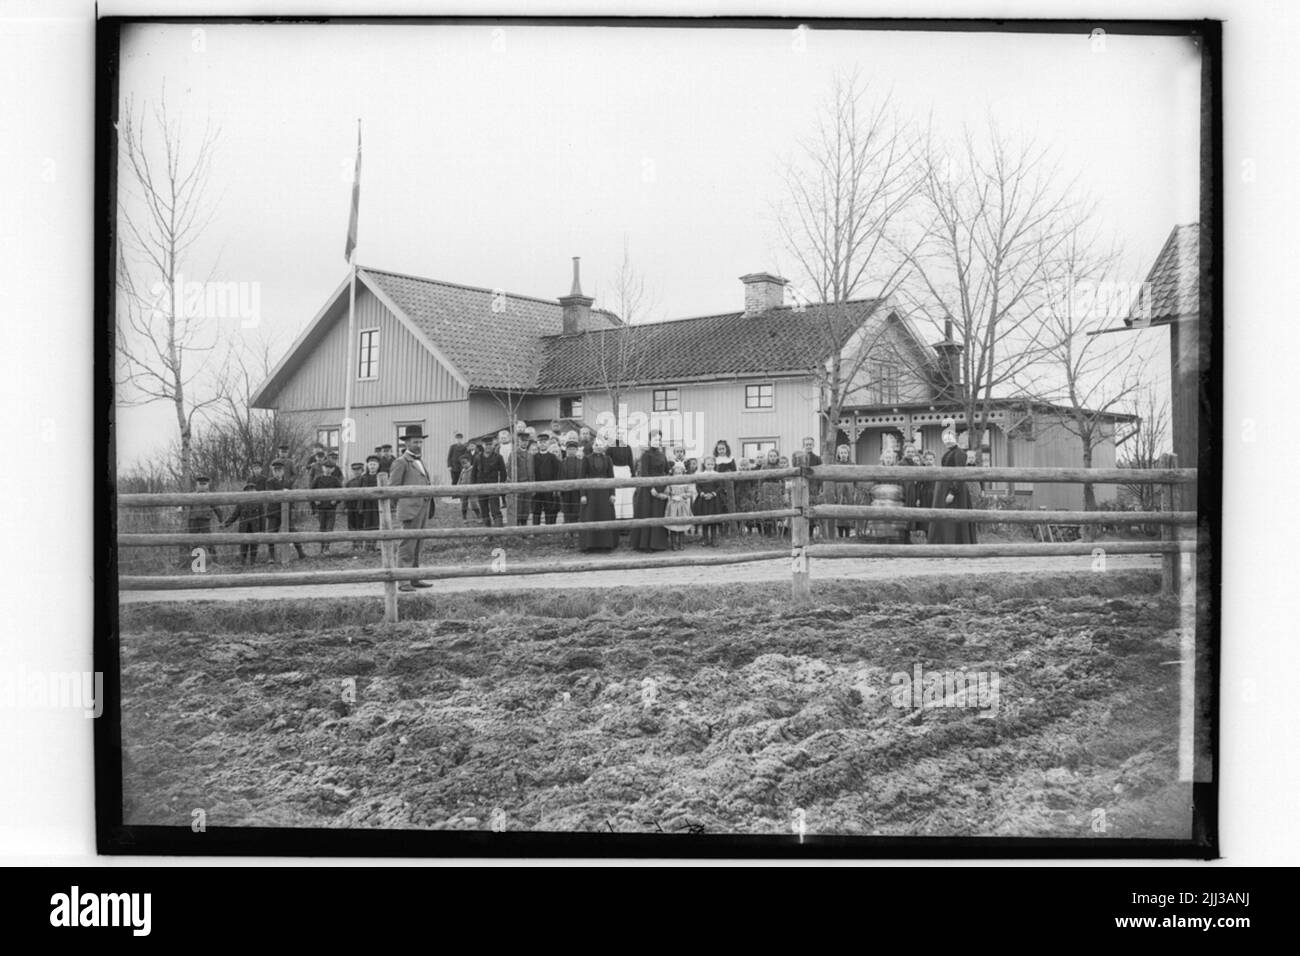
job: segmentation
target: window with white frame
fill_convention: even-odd
[[[583,417],[583,400],[582,396],[565,397],[560,399],[560,418],[579,419]]]
[[[679,411],[679,390],[675,388],[669,389],[657,389],[653,391],[652,402],[652,412],[674,412]]]
[[[378,350],[379,328],[362,329],[359,334],[358,351],[358,365],[357,378],[364,380],[378,378]]]
[[[324,447],[327,454],[330,452],[338,453],[340,449],[340,444],[341,426],[318,426],[316,433],[316,442]]]
[[[778,448],[777,439],[741,439],[741,457],[752,459],[756,458],[763,459],[769,450]]]
[[[753,384],[745,386],[745,406],[746,410],[761,409],[772,409],[774,404],[774,386],[770,383],[765,384]]]

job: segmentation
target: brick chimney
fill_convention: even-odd
[[[772,309],[781,307],[784,303],[784,288],[788,280],[768,273],[755,273],[739,277],[745,288],[745,305],[744,314],[749,315],[757,314]]]
[[[583,294],[580,287],[579,270],[580,256],[573,258],[573,281],[570,293],[558,300],[562,308],[562,334],[574,334],[589,327],[591,309],[594,299]]]
[[[950,315],[945,315],[944,330],[944,339],[933,346],[938,354],[941,368],[945,380],[941,392],[941,398],[955,401],[964,398],[964,389],[961,379],[961,356],[964,346],[953,339],[953,321]]]

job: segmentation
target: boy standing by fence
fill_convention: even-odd
[[[182,509],[187,531],[192,534],[207,536],[210,532],[213,519],[220,525],[222,521],[221,511],[215,506],[206,504],[189,504]],[[196,542],[181,548],[180,565],[183,569],[189,569],[191,565],[192,551],[197,548],[205,550],[205,561],[215,564],[219,562],[216,546]],[[210,490],[210,481],[207,475],[195,476],[195,492],[206,493]]]
[[[286,469],[293,464],[277,458],[272,464],[272,476],[266,481],[265,490],[270,491],[288,490],[293,486],[286,479]],[[292,531],[293,527],[291,504],[288,509],[290,515],[289,526],[282,529],[281,508],[280,503],[269,503],[265,510],[265,530],[269,532]],[[274,563],[276,559],[276,548],[274,544],[268,545],[269,563]],[[295,542],[293,545],[299,558],[304,560],[306,556],[301,544]]]
[[[222,526],[237,525],[237,529],[240,533],[251,534],[260,533],[265,525],[264,507],[261,503],[253,502],[239,503],[226,519]],[[258,544],[253,542],[239,544],[240,563],[252,566],[257,562]],[[251,479],[242,487],[245,492],[263,490]]]
[[[336,454],[331,451],[311,482],[311,490],[341,489],[343,485],[341,470],[337,466]],[[334,529],[338,500],[314,500],[313,504],[319,521],[319,531],[331,533]],[[330,541],[321,541],[319,553],[322,555],[330,553]]]
[[[347,499],[343,505],[346,517],[347,528],[351,532],[362,530],[362,506],[364,502],[353,499]],[[361,481],[364,475],[364,465],[360,462],[354,462],[350,464],[351,476],[345,483],[345,488],[352,488],[361,487]],[[354,539],[350,544],[350,550],[354,552],[361,549],[363,543]]]

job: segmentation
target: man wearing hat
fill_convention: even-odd
[[[362,507],[365,502],[355,499],[349,499],[344,502],[344,506],[349,533],[363,530]],[[350,466],[351,475],[344,484],[345,488],[353,488],[360,487],[366,465],[361,462],[353,462]],[[352,540],[350,550],[354,552],[362,549],[363,541]]]
[[[429,473],[422,459],[422,444],[425,437],[420,426],[411,426],[406,434],[403,453],[394,459],[389,469],[389,484],[395,487],[428,486],[432,484]],[[397,498],[396,517],[403,530],[423,529],[433,512],[434,499],[425,497]],[[421,540],[417,538],[404,538],[399,542],[397,553],[399,567],[418,567]],[[431,587],[430,583],[418,580],[402,581],[398,590],[407,591]]]
[[[187,531],[192,534],[205,535],[210,534],[213,518],[220,525],[223,519],[220,510],[213,505],[193,503],[184,507],[183,512]],[[195,542],[182,548],[181,557],[181,567],[186,568],[191,567],[192,549],[203,548],[206,553],[206,562],[214,564],[218,563],[218,553],[216,547]],[[211,489],[209,476],[200,474],[195,477],[195,493],[207,493]]]
[[[460,457],[466,453],[467,447],[462,433],[456,433],[453,442],[448,448],[447,464],[451,477],[451,484],[456,486],[459,482],[460,470]]]
[[[277,446],[277,452],[271,461],[267,463],[267,473],[271,472],[275,461],[280,461],[282,468],[281,480],[285,482],[287,487],[292,487],[296,482],[298,473],[290,452],[290,444],[281,442]]]
[[[337,463],[337,454],[331,450],[326,456],[312,480],[310,486],[312,490],[340,489],[343,485],[342,473]],[[324,532],[333,532],[338,501],[329,499],[314,499],[313,503],[319,522],[319,531]],[[330,542],[322,541],[318,552],[322,555],[330,553]]]
[[[271,477],[266,480],[264,490],[269,491],[289,490],[293,484],[286,478],[286,474],[292,467],[292,462],[284,459],[275,459],[271,464]],[[268,503],[265,508],[264,526],[267,533],[279,533],[282,529],[281,508],[280,503]],[[275,544],[268,545],[269,563],[274,563],[276,559]],[[293,546],[299,558],[304,560],[306,556],[301,544],[295,542]],[[290,517],[289,527],[282,530],[287,531],[291,531],[293,526],[292,517]],[[288,510],[292,516],[292,504]]]
[[[239,533],[252,534],[261,532],[265,526],[263,505],[259,503],[247,502],[236,506],[223,523],[224,528],[235,524]],[[257,543],[241,543],[239,547],[240,563],[251,566],[256,563],[258,548]],[[243,491],[257,491],[265,489],[250,479],[243,487]]]
[[[369,498],[356,503],[359,516],[359,529],[363,531],[372,531],[379,530],[379,499]],[[372,488],[378,485],[378,477],[379,459],[378,455],[372,454],[366,458],[364,471],[358,480],[359,487]],[[376,550],[378,542],[372,540],[364,541],[364,550],[369,551]]]
[[[585,476],[582,455],[581,446],[575,434],[571,432],[566,442],[566,456],[560,464],[559,478],[563,480],[581,479]],[[563,523],[567,525],[578,523],[580,516],[580,503],[583,492],[579,489],[561,491],[559,494]]]
[[[509,479],[507,467],[496,440],[488,439],[484,444],[484,454],[475,467],[475,482],[479,484],[506,483]],[[486,527],[503,526],[500,495],[493,494],[480,497],[479,508]]]
[[[389,474],[393,463],[395,459],[393,452],[393,446],[390,442],[380,445],[377,451],[379,458],[379,472]],[[420,430],[417,426],[416,431]]]

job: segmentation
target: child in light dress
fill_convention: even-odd
[[[669,519],[678,518],[684,519],[683,523],[666,525],[669,533],[671,550],[684,550],[684,534],[693,521],[692,502],[695,495],[695,488],[693,483],[670,484],[667,488],[668,500],[664,517]],[[671,475],[686,477],[685,462],[678,460],[672,465]]]

